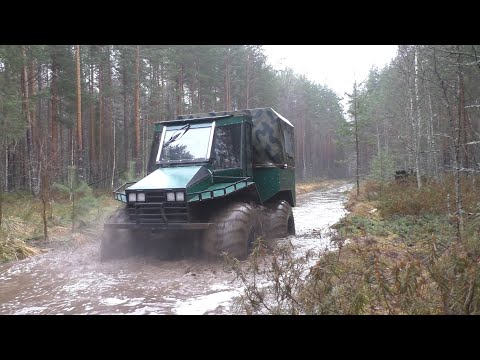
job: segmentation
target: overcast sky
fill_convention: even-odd
[[[340,97],[344,97],[345,92],[352,93],[353,85],[355,78],[359,83],[366,78],[371,67],[375,65],[379,68],[381,68],[390,62],[394,57],[396,53],[397,45],[264,45],[266,55],[268,56],[268,62],[276,69],[283,69],[286,67],[290,67],[297,73],[306,75],[309,79],[317,83],[326,85],[337,93]]]

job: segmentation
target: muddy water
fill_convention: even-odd
[[[145,257],[138,257],[101,263],[99,259],[99,242],[92,242],[76,249],[55,251],[18,262],[0,266],[0,314],[234,314],[233,301],[242,291],[241,285],[236,282],[232,273],[225,271],[221,263],[214,264],[194,259],[172,260],[168,261]],[[343,192],[349,188],[349,184],[338,188],[305,194],[298,197],[298,204],[294,211],[297,235],[289,238],[294,246],[296,255],[300,256],[309,250],[320,251],[330,244],[325,230],[344,215],[343,205],[344,197]]]

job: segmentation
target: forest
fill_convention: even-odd
[[[478,57],[478,46],[445,45],[423,46],[399,46],[396,58],[384,69],[372,69],[367,79],[358,85],[358,93],[356,109],[359,131],[359,161],[363,164],[362,175],[374,174],[381,179],[392,178],[393,169],[412,169],[416,175],[418,187],[428,178],[440,179],[450,173],[474,174],[478,171],[479,143],[478,123],[480,112],[480,89],[478,85],[480,78],[480,61]]]
[[[82,281],[87,260],[92,280],[100,275],[123,284],[123,280],[97,260],[100,225],[119,207],[111,192],[126,182],[141,179],[148,173],[148,163],[156,123],[176,119],[179,115],[271,107],[295,125],[295,194],[301,200],[294,206],[296,230],[290,226],[294,211],[288,206],[289,246],[267,250],[259,245],[245,261],[226,262],[247,289],[240,298],[245,313],[288,314],[480,314],[480,233],[480,184],[478,180],[480,161],[480,45],[399,45],[393,59],[382,68],[372,67],[365,79],[352,79],[351,91],[342,95],[290,68],[279,70],[270,65],[263,45],[0,45],[0,262],[9,262],[52,250],[49,246],[81,248],[75,256],[83,270],[67,275],[72,282]],[[11,288],[5,285],[0,312],[26,308],[16,300],[18,287],[13,279]],[[196,264],[188,264],[188,272],[175,262],[179,284],[186,284],[190,275],[207,280],[210,268],[191,270]],[[171,277],[169,265],[157,263],[150,270],[153,275],[137,286],[159,289],[148,281]],[[319,251],[322,241],[327,239],[336,250],[323,253],[306,272],[312,252],[303,247],[313,243]],[[46,268],[39,263],[38,277],[45,272],[48,285],[51,281],[48,271],[62,272],[70,267],[61,262]],[[272,281],[274,288],[257,286],[257,274]],[[31,312],[54,310],[32,303]],[[197,288],[200,300],[213,289]],[[177,144],[172,155],[186,150]],[[101,300],[97,312],[107,311]],[[88,311],[78,307],[73,312]],[[37,301],[31,296],[24,301]],[[259,267],[258,261],[269,263]]]
[[[356,152],[354,145],[354,117],[357,123],[359,174],[362,178],[372,176],[383,179],[392,178],[395,168],[415,171],[419,187],[429,177],[437,178],[456,171],[471,175],[477,171],[478,144],[479,88],[480,64],[478,58],[478,47],[473,45],[401,45],[394,60],[383,69],[372,68],[367,79],[358,84],[352,84],[352,94],[337,94],[324,85],[315,83],[289,69],[278,71],[268,65],[262,46],[241,45],[231,46],[205,45],[188,46],[66,45],[1,45],[0,53],[0,191],[30,190],[35,196],[40,192],[42,181],[48,186],[52,178],[67,180],[69,167],[76,167],[81,178],[96,187],[110,188],[118,184],[131,165],[138,175],[145,172],[154,123],[172,119],[181,114],[265,107],[272,107],[292,122],[296,128],[296,176],[300,180],[322,177],[347,177],[354,174]],[[345,96],[350,96],[350,112],[346,116],[339,101]]]
[[[394,59],[382,69],[372,67],[367,78],[353,83],[351,94],[338,94],[323,84],[316,83],[288,68],[276,71],[269,63],[261,45],[176,45],[0,45],[0,216],[2,207],[2,193],[25,191],[46,201],[54,184],[72,185],[75,179],[94,189],[112,190],[127,180],[145,176],[155,123],[174,119],[180,114],[271,107],[291,121],[295,127],[296,179],[301,182],[322,178],[356,178],[358,182],[369,179],[385,182],[393,179],[397,170],[414,176],[419,189],[431,180],[442,181],[450,175],[455,178],[454,191],[456,214],[463,214],[461,179],[470,179],[474,185],[479,162],[480,141],[478,120],[480,113],[480,63],[477,45],[400,45]],[[349,101],[348,109],[343,109],[341,102],[345,96]]]
[[[342,177],[346,175],[344,147],[335,140],[336,129],[344,120],[339,96],[326,86],[315,83],[291,70],[277,71],[267,64],[267,59],[261,46],[239,45],[232,46],[62,45],[1,45],[0,51],[0,192],[26,190],[37,196],[41,191],[50,188],[53,181],[68,182],[69,172],[73,168],[78,177],[94,188],[112,189],[117,186],[131,173],[141,177],[146,171],[154,123],[174,119],[180,114],[271,107],[291,121],[297,128],[296,137],[297,175],[300,180],[321,177]]]

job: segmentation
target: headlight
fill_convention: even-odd
[[[176,192],[176,201],[182,201],[182,203],[185,199],[184,196],[184,192]]]
[[[175,193],[173,192],[167,192],[166,197],[167,195],[167,201],[175,201]]]
[[[129,193],[128,197],[128,201],[131,202],[135,202],[136,200],[136,193]]]
[[[145,193],[138,193],[137,196],[137,201],[141,202],[145,202]]]

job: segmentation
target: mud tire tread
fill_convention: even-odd
[[[284,200],[281,200],[269,205],[270,212],[270,216],[269,237],[274,238],[281,238],[285,237],[289,235],[295,235],[295,225],[293,213],[292,208],[288,202]]]
[[[207,230],[202,241],[202,246],[203,254],[208,258],[220,258],[224,252],[230,256],[242,260],[248,256],[251,246],[252,239],[249,239],[250,232],[253,231],[253,241],[256,237],[261,235],[261,225],[259,215],[259,211],[255,206],[245,203],[233,203],[225,208],[214,213],[210,220],[214,225]]]

